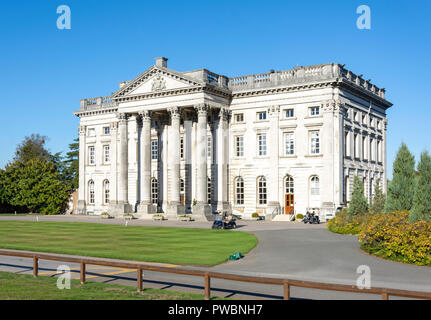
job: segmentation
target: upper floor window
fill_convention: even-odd
[[[235,153],[236,157],[243,157],[244,155],[244,137],[242,136],[235,136]]]
[[[104,127],[103,128],[103,132],[105,135],[109,135],[110,133],[110,127],[108,126]]]
[[[110,146],[108,145],[106,145],[103,147],[104,151],[104,163],[110,163]]]
[[[293,118],[294,116],[294,109],[292,108],[290,109],[286,109],[285,112],[285,117],[288,118]]]
[[[320,114],[320,107],[310,107],[310,116],[316,116]]]
[[[234,118],[236,123],[239,123],[244,122],[244,114],[242,113],[237,113],[239,114],[235,114],[235,118]]]
[[[310,154],[320,154],[320,132],[318,131],[311,131],[310,134]]]
[[[212,136],[210,135],[208,136],[207,137],[207,157],[211,158],[212,156]]]
[[[94,165],[95,163],[95,148],[94,146],[90,146],[89,149],[89,159],[88,157],[89,163],[90,165]]]
[[[181,138],[180,141],[180,158],[183,159],[184,159],[184,138]]]
[[[267,154],[266,136],[266,134],[259,134],[257,135],[258,151],[258,156],[266,156]]]
[[[366,115],[363,115],[362,118],[362,124],[366,125],[367,123],[366,119]]]
[[[152,158],[153,160],[157,160],[158,158],[158,141],[156,140],[152,140],[151,143],[151,150]]]
[[[267,115],[266,111],[262,111],[264,112],[257,112],[257,120],[262,121],[260,120],[265,120],[267,119]]]
[[[294,134],[292,133],[285,133],[285,154],[286,156],[290,155],[294,155]]]

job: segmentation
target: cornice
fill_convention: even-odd
[[[118,107],[114,107],[116,108],[103,108],[92,110],[79,111],[73,112],[73,114],[80,118],[84,116],[89,116],[98,115],[102,114],[115,113],[118,111]]]

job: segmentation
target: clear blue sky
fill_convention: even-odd
[[[418,160],[421,150],[430,149],[429,141],[431,110],[430,59],[431,1],[347,0],[317,1],[271,1],[236,0],[198,1],[92,1],[76,0],[8,1],[0,3],[0,100],[1,116],[0,139],[0,168],[12,159],[17,144],[27,135],[38,133],[49,137],[48,146],[51,152],[67,151],[68,145],[77,135],[78,119],[71,113],[79,109],[79,99],[108,95],[117,89],[119,81],[130,80],[152,65],[155,57],[164,56],[169,58],[169,67],[180,72],[203,67],[228,76],[267,72],[271,69],[281,70],[303,65],[338,62],[379,86],[387,88],[387,97],[395,106],[388,111],[388,164],[391,177],[392,162],[401,141],[405,141]],[[363,4],[371,6],[371,30],[356,29],[356,8]],[[59,30],[56,26],[58,5],[67,4],[71,9],[71,30]]]

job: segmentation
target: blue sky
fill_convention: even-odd
[[[130,80],[152,65],[155,57],[164,56],[169,58],[169,68],[184,71],[204,67],[212,71],[230,76],[267,72],[271,69],[282,70],[296,66],[335,62],[346,64],[347,68],[387,90],[387,97],[395,106],[388,111],[388,151],[389,177],[392,170],[392,162],[401,141],[405,141],[417,160],[422,150],[431,150],[429,141],[431,112],[430,99],[430,59],[431,1],[347,0],[317,1],[271,1],[236,0],[198,1],[137,1],[45,0],[41,1],[2,1],[0,5],[0,95],[1,120],[0,133],[0,168],[12,159],[16,146],[27,135],[38,133],[49,137],[48,146],[51,152],[67,151],[68,145],[77,135],[78,119],[71,113],[79,109],[79,99],[108,95],[117,89],[119,81]],[[371,8],[371,30],[356,29],[357,7],[366,4]],[[71,8],[71,30],[59,30],[56,26],[58,6],[64,4]]]

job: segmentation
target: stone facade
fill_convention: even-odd
[[[108,97],[81,100],[80,110],[74,113],[80,118],[80,165],[78,214],[99,214],[105,211],[119,215],[132,211],[143,218],[149,218],[154,212],[163,212],[171,218],[183,213],[192,213],[196,219],[209,219],[215,210],[225,210],[248,217],[255,212],[271,218],[314,210],[323,217],[331,216],[337,208],[346,205],[350,199],[354,176],[358,175],[364,180],[366,196],[372,197],[374,183],[378,178],[386,191],[386,110],[393,105],[385,99],[385,90],[377,87],[338,64],[328,64],[295,68],[291,70],[231,78],[202,69],[186,72],[177,72],[167,68],[167,58],[156,58],[156,64],[133,80],[120,83],[120,89]]]

